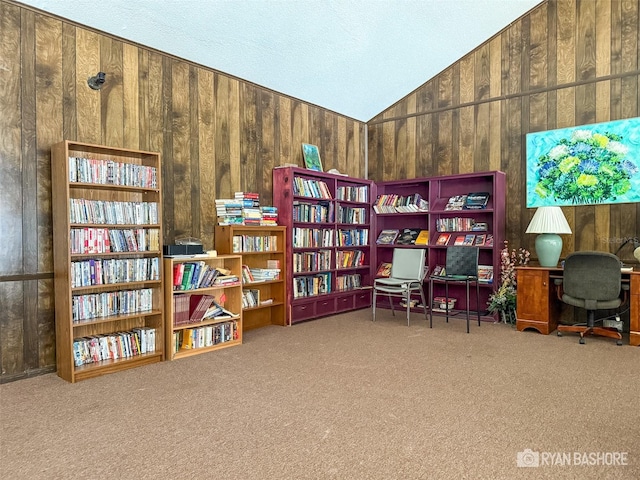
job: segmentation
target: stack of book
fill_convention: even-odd
[[[216,210],[216,214],[218,218],[218,225],[244,225],[244,219],[242,211],[243,207],[242,201],[237,199],[215,199]]]
[[[258,193],[250,192],[235,192],[235,199],[240,201],[242,204],[242,216],[244,225],[252,226],[257,226],[261,225],[262,213],[260,208],[259,195]]]
[[[259,194],[252,192],[235,192],[233,199],[215,199],[216,213],[219,225],[236,225],[259,226],[276,226],[278,218],[277,208],[272,206],[260,206]]]
[[[261,223],[262,226],[278,226],[278,212],[277,207],[273,206],[261,206],[260,208],[262,216]]]

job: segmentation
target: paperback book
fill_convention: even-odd
[[[386,229],[381,231],[376,241],[377,244],[394,244],[399,234],[399,229]]]
[[[420,230],[420,231],[415,241],[416,246],[417,245],[428,245],[429,243],[429,230]]]
[[[443,246],[447,245],[451,237],[451,233],[441,233],[438,238],[436,244],[436,245]]]
[[[415,229],[411,229],[405,228],[399,235],[396,241],[397,244],[406,245],[414,245],[420,231]]]
[[[388,277],[390,276],[391,268],[392,264],[389,262],[381,262],[376,273],[376,276],[381,277]]]

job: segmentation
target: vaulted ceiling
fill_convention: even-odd
[[[433,77],[541,2],[537,0],[103,0],[22,0],[22,3],[99,30],[194,62],[362,121],[367,121]]]

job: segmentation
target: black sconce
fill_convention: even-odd
[[[100,90],[105,82],[106,78],[106,74],[103,72],[98,72],[96,76],[90,77],[87,82],[89,87],[94,90]]]

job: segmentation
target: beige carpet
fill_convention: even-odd
[[[1,430],[0,478],[7,479],[133,478],[152,479],[472,479],[562,478],[573,479],[640,479],[640,349],[626,345],[618,348],[610,339],[590,339],[580,346],[576,337],[545,336],[499,324],[473,325],[470,335],[459,318],[446,325],[442,318],[435,319],[433,330],[414,313],[412,325],[382,309],[375,324],[370,321],[370,311],[366,310],[286,327],[270,327],[246,333],[244,345],[172,362],[157,364],[70,385],[53,374],[0,385]],[[625,452],[627,465],[542,465],[537,468],[517,468],[517,453],[530,448],[549,464],[551,451],[570,455],[602,452],[601,462],[610,462],[614,452]]]

